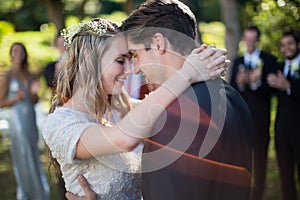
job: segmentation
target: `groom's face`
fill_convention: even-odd
[[[160,54],[158,54],[156,49],[146,49],[145,45],[143,44],[135,44],[130,41],[128,41],[128,46],[129,50],[132,54],[134,63],[134,73],[136,74],[140,73],[144,76],[148,86],[150,90],[154,90],[166,80],[164,65]]]

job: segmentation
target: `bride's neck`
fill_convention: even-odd
[[[75,110],[80,111],[85,113],[89,113],[88,107],[87,109],[86,106],[85,106],[83,98],[82,99],[83,94],[83,90],[80,88],[81,89],[77,89],[77,90],[73,95],[63,106],[65,107],[69,107]]]

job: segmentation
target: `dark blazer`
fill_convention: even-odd
[[[56,61],[48,63],[44,71],[44,76],[46,80],[47,86],[51,88],[55,88],[56,83],[55,70],[55,66],[58,61]]]
[[[263,62],[262,71],[261,85],[258,89],[254,91],[246,86],[244,91],[239,91],[239,89],[236,82],[236,77],[240,66],[245,66],[245,65],[243,56],[238,58],[234,60],[231,77],[230,84],[240,92],[242,96],[246,102],[253,117],[254,122],[255,126],[259,129],[269,129],[270,119],[270,94],[275,91],[269,87],[266,80],[267,75],[272,72],[276,72],[276,58],[268,53],[262,52],[261,51],[260,58]]]
[[[236,199],[243,200],[250,199],[252,162],[253,136],[254,129],[251,117],[247,107],[245,103],[237,91],[220,78],[213,81],[209,81],[195,84],[169,106],[154,130],[157,134],[146,140],[142,160],[142,189],[144,200],[183,200],[187,199],[192,200],[221,200]]]
[[[283,91],[277,90],[278,104],[277,108],[277,112],[275,124],[275,128],[276,132],[287,132],[283,130],[288,130],[288,132],[291,132],[299,134],[299,128],[298,124],[300,121],[300,67],[299,67],[294,76],[289,78],[288,79],[291,85],[291,93],[289,96],[286,91]],[[284,64],[285,63],[278,63],[276,68],[282,72],[283,72]]]

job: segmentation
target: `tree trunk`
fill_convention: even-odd
[[[58,33],[65,27],[65,22],[64,9],[64,5],[61,0],[47,0],[45,1],[48,14],[50,19],[55,25]]]
[[[126,1],[123,5],[123,11],[127,13],[129,15],[136,7],[136,1],[134,0],[126,0]]]
[[[87,0],[83,0],[79,6],[79,14],[80,20],[83,20],[85,15],[84,10],[85,5],[87,2]]]
[[[233,63],[233,59],[237,56],[238,47],[240,39],[240,12],[241,6],[238,2],[237,0],[219,0],[220,4],[221,12],[221,19],[225,25],[226,29],[225,44],[226,48],[228,51],[228,56],[227,56]],[[229,68],[229,70],[226,76],[226,80],[229,80],[231,75],[231,68]]]

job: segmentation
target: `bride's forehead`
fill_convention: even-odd
[[[131,56],[128,50],[127,41],[119,38],[115,40],[111,40],[109,43],[109,47],[103,52],[103,56],[101,62],[108,63],[106,62],[111,62],[111,61],[116,59],[119,57],[121,57],[130,58]]]

